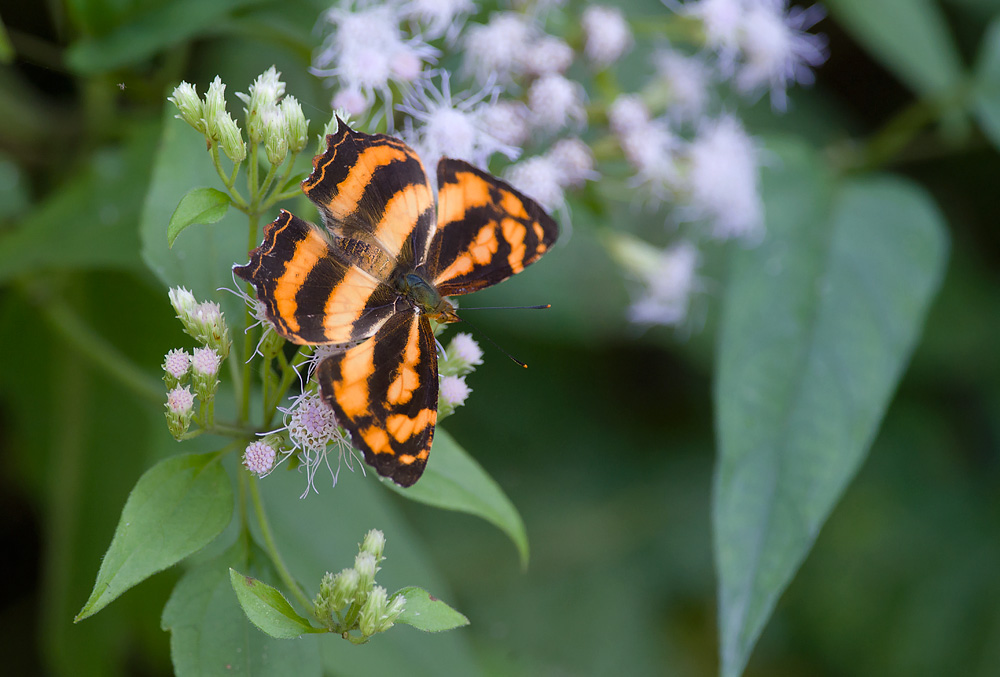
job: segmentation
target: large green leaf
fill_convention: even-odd
[[[840,23],[880,61],[914,91],[922,95],[940,94],[957,85],[962,78],[963,70],[960,55],[940,6],[932,0],[829,0],[825,3],[829,8],[832,16]]]
[[[231,204],[230,195],[214,188],[195,188],[188,192],[181,200],[171,217],[167,230],[168,248],[172,246],[178,235],[184,230],[193,225],[208,224],[215,223],[225,216]]]
[[[307,633],[325,633],[329,630],[312,626],[307,619],[299,615],[279,590],[257,579],[230,568],[230,582],[243,610],[251,622],[263,632],[276,639],[293,639]]]
[[[784,148],[781,168],[764,179],[769,233],[759,248],[736,251],[724,301],[715,393],[719,450],[713,498],[715,553],[719,578],[719,619],[723,675],[739,675],[776,602],[814,542],[818,532],[865,456],[920,332],[924,316],[942,274],[947,248],[945,229],[935,205],[920,188],[899,178],[867,175],[838,184],[822,173],[819,159],[801,147]]]
[[[54,268],[139,268],[139,244],[135,228],[149,177],[149,149],[155,145],[158,125],[142,124],[132,128],[124,145],[101,148],[82,171],[57,189],[13,229],[0,235],[0,281],[26,273]]]
[[[164,460],[143,474],[133,489],[125,505],[113,539],[103,560],[91,595],[77,616],[77,622],[93,615],[128,589],[151,575],[172,565],[203,547],[219,534],[230,521],[233,508],[233,495],[228,476],[220,464],[217,453],[177,456]]]
[[[529,551],[527,536],[520,514],[494,479],[441,427],[436,430],[434,442],[425,472],[417,483],[405,489],[388,480],[384,480],[385,486],[413,500],[446,509],[464,512],[480,517],[494,524],[510,537],[517,548],[521,559],[522,566],[527,566]]]
[[[987,136],[996,148],[1000,149],[1000,19],[995,19],[988,28],[981,42],[975,73],[973,107],[977,120]]]
[[[248,553],[244,545],[239,542],[226,552],[189,570],[175,588],[163,612],[162,627],[171,632],[171,654],[175,674],[180,677],[205,676],[220,674],[251,677],[294,675],[304,677],[321,674],[317,645],[307,637],[296,641],[278,640],[261,633],[247,618],[239,604],[231,583],[230,566],[253,571],[255,576],[273,579],[265,557],[257,548]]]
[[[437,632],[454,629],[469,624],[468,619],[462,614],[452,608],[442,601],[430,595],[427,591],[417,587],[411,586],[397,592],[393,596],[402,595],[406,600],[405,606],[397,621],[427,632]]]

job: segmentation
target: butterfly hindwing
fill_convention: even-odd
[[[266,226],[262,244],[252,252],[248,265],[234,267],[235,274],[253,284],[267,316],[281,336],[300,344],[338,344],[355,342],[370,336],[391,316],[396,295],[391,288],[348,261],[333,248],[325,234],[313,225],[283,210],[278,218]]]
[[[438,382],[436,345],[427,316],[408,310],[392,316],[373,337],[345,351],[325,358],[316,371],[323,397],[335,412],[339,424],[351,433],[352,444],[363,452],[367,463],[375,468],[380,475],[389,477],[401,486],[410,486],[420,477],[427,462],[437,416]]]
[[[327,229],[339,240],[356,240],[377,246],[387,256],[371,262],[372,270],[386,281],[391,271],[380,272],[388,264],[412,266],[415,260],[424,257],[434,225],[434,198],[420,159],[410,147],[399,139],[381,134],[371,135],[355,132],[341,121],[336,134],[327,135],[327,152],[314,158],[314,171],[302,184],[304,192],[320,209]]]
[[[558,234],[557,224],[538,204],[506,183],[460,160],[445,158],[438,163],[438,203],[437,226],[430,248],[427,266],[433,282],[442,296],[466,294],[500,282],[517,273],[544,254],[555,241]]]

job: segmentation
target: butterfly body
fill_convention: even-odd
[[[314,159],[314,172],[303,183],[303,191],[319,207],[326,229],[321,229],[285,211],[265,228],[264,239],[246,265],[233,267],[236,274],[253,284],[277,333],[295,343],[333,345],[337,350],[316,368],[322,395],[369,464],[404,487],[416,482],[426,465],[437,417],[438,382],[436,345],[429,319],[445,323],[460,319],[448,296],[470,293],[508,278],[541,256],[557,238],[556,224],[539,206],[505,183],[460,160],[442,159],[438,167],[438,198],[436,206],[421,161],[403,141],[387,136],[356,133],[341,122],[337,134],[327,136],[327,151]]]

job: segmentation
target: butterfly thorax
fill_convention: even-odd
[[[409,300],[425,314],[439,322],[445,323],[458,321],[454,305],[446,298],[441,296],[434,286],[418,273],[411,272],[399,277],[396,283],[396,287],[400,294]]]

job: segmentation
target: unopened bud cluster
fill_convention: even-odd
[[[452,339],[439,362],[439,375],[438,420],[453,413],[456,408],[464,404],[471,391],[464,378],[482,363],[482,351],[477,342],[468,333],[458,333]]]
[[[218,374],[222,363],[229,353],[231,342],[224,316],[218,304],[211,302],[199,303],[191,292],[184,288],[171,288],[169,292],[170,301],[186,332],[203,345],[189,353],[182,349],[173,349],[166,354],[163,364],[164,374],[163,378],[168,390],[165,414],[171,434],[179,440],[187,432],[194,417],[194,401],[196,396],[205,407],[213,401],[219,385]]]
[[[354,630],[361,632],[361,641],[366,641],[370,636],[390,629],[404,608],[405,598],[398,594],[390,598],[385,588],[375,584],[375,576],[380,569],[379,564],[384,558],[385,537],[381,531],[372,529],[365,537],[352,568],[346,568],[337,574],[327,573],[322,579],[319,592],[314,601],[314,611],[316,618],[330,629],[347,637]]]
[[[290,152],[294,155],[306,146],[308,122],[298,101],[292,96],[285,96],[285,83],[280,80],[280,75],[273,66],[257,78],[246,93],[236,93],[244,103],[245,121],[247,136],[251,144],[263,144],[268,161],[275,166],[282,164]],[[241,128],[226,109],[225,94],[226,86],[217,75],[203,98],[199,98],[194,85],[184,82],[177,86],[169,99],[179,108],[179,117],[204,135],[210,144],[218,144],[233,163],[240,164],[247,158],[247,146]]]

